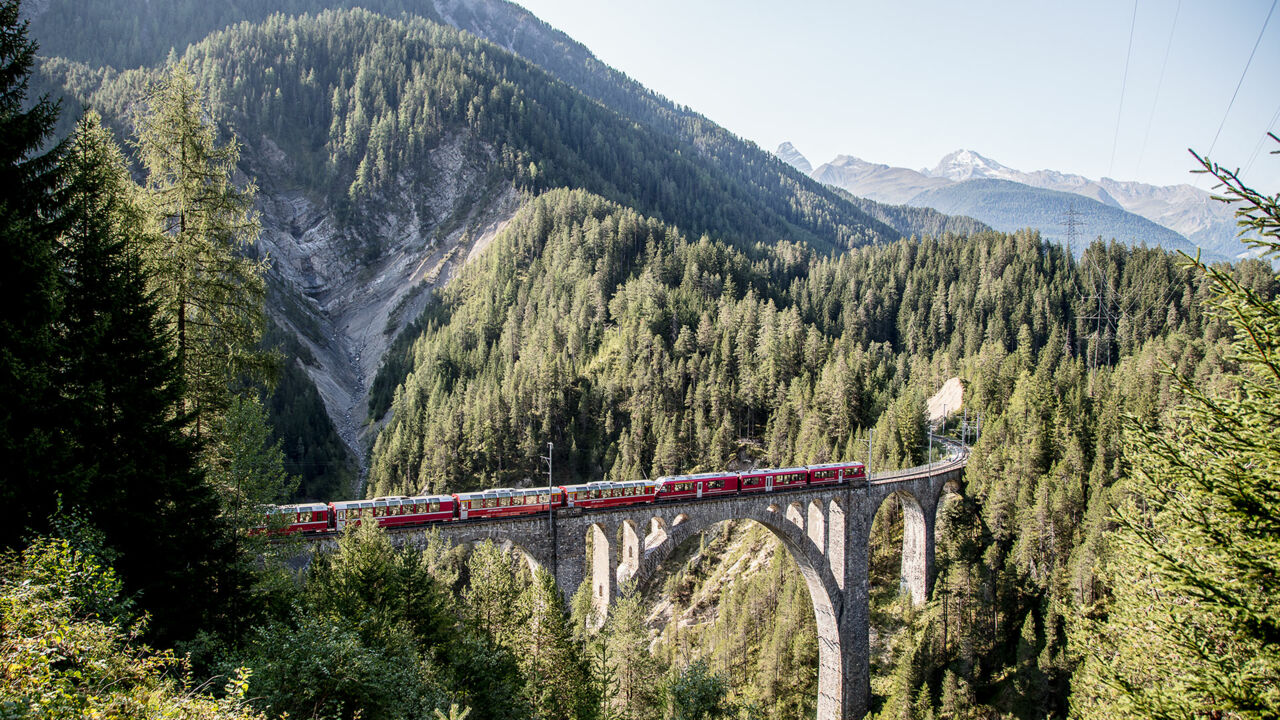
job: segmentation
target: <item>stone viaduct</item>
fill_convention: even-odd
[[[623,581],[643,582],[654,575],[680,544],[726,520],[751,519],[771,530],[792,555],[806,581],[815,613],[819,649],[818,720],[855,720],[866,715],[869,698],[869,538],[872,522],[883,502],[896,495],[903,507],[902,582],[917,605],[927,600],[934,580],[935,525],[942,498],[948,492],[959,493],[968,454],[967,449],[953,445],[944,461],[903,471],[874,474],[866,487],[834,486],[587,511],[557,511],[552,524],[546,515],[432,525],[453,544],[491,541],[521,551],[530,562],[551,570],[567,600],[589,577],[597,610],[604,614]],[[422,545],[432,527],[388,530],[396,544]],[[323,552],[335,546],[335,538],[311,539],[307,552]]]

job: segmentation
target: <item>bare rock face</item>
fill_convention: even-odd
[[[366,218],[361,228],[344,227],[332,208],[322,200],[296,190],[263,190],[259,195],[262,229],[258,249],[271,257],[271,280],[277,301],[268,309],[275,321],[298,337],[313,357],[302,365],[317,387],[333,424],[363,468],[365,443],[376,428],[366,423],[369,387],[391,342],[424,309],[433,289],[444,285],[500,232],[519,207],[519,196],[509,184],[493,187],[488,173],[493,153],[477,158],[474,141],[462,134],[446,140],[432,152],[426,167],[417,168],[415,178],[405,178],[369,205],[388,209]],[[266,139],[260,149],[264,163],[283,167],[289,160]]]
[[[963,404],[964,387],[959,377],[952,377],[946,381],[940,390],[927,400],[927,417],[930,422],[940,422],[954,415],[962,410]]]

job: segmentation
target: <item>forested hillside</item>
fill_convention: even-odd
[[[179,50],[209,34],[241,22],[260,23],[275,13],[289,16],[357,6],[391,18],[414,17],[454,26],[505,49],[534,64],[611,111],[677,143],[684,154],[698,156],[718,172],[734,177],[741,193],[789,216],[794,213],[830,216],[836,227],[867,222],[843,202],[836,192],[796,172],[769,153],[737,137],[688,108],[677,106],[596,59],[587,48],[506,0],[379,0],[354,4],[345,0],[275,0],[251,5],[213,4],[182,0],[154,8],[142,0],[111,0],[86,6],[64,0],[51,0],[34,13],[33,31],[37,37],[51,36],[45,54],[120,69],[160,63],[173,47]],[[900,235],[913,234],[909,218],[893,212],[872,216],[893,226]],[[665,217],[699,233],[677,217]],[[789,206],[776,204],[779,198],[789,198]]]
[[[389,358],[384,377],[409,376],[391,403],[392,380],[380,381],[374,412],[392,408],[391,420],[375,448],[371,480],[378,492],[409,489],[398,478],[444,487],[511,484],[535,472],[542,437],[572,449],[561,467],[575,477],[651,477],[681,470],[721,467],[745,438],[765,464],[804,463],[866,452],[858,433],[875,424],[909,383],[911,366],[945,356],[952,365],[990,348],[1039,352],[1042,346],[1118,358],[1199,313],[1171,257],[1159,251],[1093,248],[1084,260],[1086,272],[1113,276],[1112,301],[1126,313],[1119,328],[1089,345],[1089,279],[1062,253],[1030,233],[905,241],[827,259],[800,246],[759,246],[743,252],[705,238],[695,242],[671,229],[579,192],[543,195],[519,214],[481,262],[467,270],[420,321],[421,337]],[[885,435],[884,461],[895,463],[918,451],[914,441]],[[922,381],[913,391],[917,403],[934,390]],[[1125,269],[1130,254],[1142,261]]]

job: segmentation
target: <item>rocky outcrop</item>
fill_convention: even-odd
[[[298,190],[274,189],[266,182],[258,200],[263,225],[258,248],[269,255],[275,299],[268,310],[278,324],[294,333],[311,352],[304,369],[316,385],[336,429],[363,466],[365,444],[373,428],[366,423],[369,388],[390,343],[423,310],[434,288],[444,285],[500,232],[519,206],[519,197],[508,182],[495,182],[490,171],[494,158],[488,148],[477,154],[474,140],[460,134],[449,138],[430,153],[429,162],[366,206],[387,209],[361,217],[362,228],[341,222],[334,208],[321,199]],[[267,139],[259,147],[261,161],[282,168],[289,160]]]

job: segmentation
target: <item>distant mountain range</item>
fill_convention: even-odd
[[[1044,236],[1064,243],[1067,236],[1067,216],[1074,210],[1081,243],[1101,237],[1193,252],[1198,246],[1206,255],[1226,259],[1247,256],[1250,250],[1236,237],[1237,227],[1230,208],[1190,185],[1160,186],[1104,178],[1100,180],[1049,170],[1027,172],[1013,169],[971,150],[958,150],[943,157],[934,168],[917,170],[872,163],[844,154],[815,168],[789,141],[779,146],[775,155],[819,181],[877,202],[933,208],[944,213],[970,216],[1002,231],[1036,226]]]

